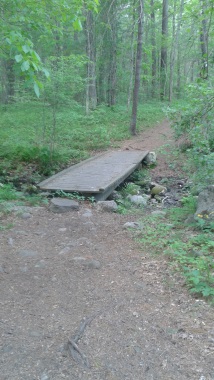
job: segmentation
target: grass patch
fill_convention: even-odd
[[[38,102],[32,103],[24,103],[7,105],[1,108],[0,131],[1,148],[0,157],[0,176],[4,176],[4,170],[10,170],[10,167],[25,162],[36,164],[36,170],[44,175],[48,175],[62,167],[70,163],[74,163],[86,158],[94,151],[104,150],[112,146],[118,141],[129,138],[129,129],[130,115],[125,106],[110,107],[100,106],[88,116],[85,115],[84,108],[76,104],[71,107],[61,107],[53,112],[52,107]],[[148,103],[143,106],[139,106],[138,121],[138,131],[142,130],[155,124],[165,117],[162,110],[164,104],[155,102],[156,103]]]
[[[167,255],[172,263],[172,268],[180,271],[185,278],[188,287],[191,293],[202,296],[214,301],[214,242],[213,237],[214,223],[206,224],[206,228],[200,225],[197,221],[184,229],[184,221],[188,215],[195,211],[195,198],[191,196],[184,199],[182,208],[173,208],[168,211],[167,217],[163,220],[153,216],[148,216],[142,235],[138,239],[143,249],[152,250],[153,253]]]

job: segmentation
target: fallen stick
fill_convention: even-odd
[[[82,365],[86,368],[90,368],[90,366],[88,360],[86,356],[79,348],[77,344],[77,343],[82,337],[86,327],[88,326],[95,317],[97,314],[90,317],[85,318],[80,322],[80,326],[76,334],[74,335],[70,338],[68,338],[68,348],[72,357],[78,364]]]

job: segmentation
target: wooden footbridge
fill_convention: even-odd
[[[97,200],[105,200],[111,194],[113,190],[121,184],[132,172],[138,168],[143,160],[147,155],[149,151],[135,151],[137,150],[130,151],[127,150],[123,151],[116,151],[106,152],[83,161],[66,169],[39,183],[39,187],[44,190],[62,190],[66,192],[77,192],[89,196],[93,196]]]

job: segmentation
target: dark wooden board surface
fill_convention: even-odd
[[[39,183],[39,187],[44,190],[62,190],[66,192],[77,192],[89,194],[106,193],[108,189],[113,191],[116,187],[136,169],[149,152],[145,151],[130,151],[115,151],[102,153],[102,154],[83,161],[78,164],[74,165]]]

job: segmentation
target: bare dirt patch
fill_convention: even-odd
[[[214,340],[213,309],[202,300],[193,298],[187,292],[180,277],[170,273],[167,261],[141,249],[133,239],[130,232],[123,228],[124,222],[138,220],[139,215],[122,215],[99,212],[91,205],[82,203],[79,211],[62,214],[54,214],[46,208],[27,208],[24,219],[19,213],[14,212],[5,219],[5,223],[13,222],[13,228],[0,232],[0,282],[1,286],[0,321],[1,337],[0,348],[1,380],[52,380],[64,379],[75,380],[79,379],[88,380],[187,380],[214,380]],[[164,144],[174,144],[172,134],[166,122],[157,127],[123,143],[122,148],[155,150]],[[180,175],[170,168],[165,155],[159,155],[158,166],[151,171],[154,177]],[[72,345],[76,355],[71,354],[72,339],[77,346]],[[146,224],[146,213],[142,217]]]

